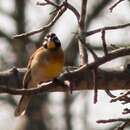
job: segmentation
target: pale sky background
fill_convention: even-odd
[[[77,98],[73,104],[71,109],[72,113],[75,113],[73,121],[76,125],[75,130],[82,130],[83,126],[80,120],[80,117],[86,105],[88,110],[87,120],[93,128],[99,128],[103,130],[111,124],[100,125],[102,124],[95,124],[96,120],[101,119],[115,118],[122,117],[121,113],[123,109],[127,105],[122,105],[118,102],[109,104],[110,98],[102,91],[99,92],[98,103],[93,105],[93,91],[87,92],[88,96],[84,102],[83,97],[80,93],[87,93],[83,91],[80,92],[74,92],[73,95],[78,94]],[[96,28],[113,25],[124,24],[130,22],[130,6],[128,1],[124,1],[115,8],[111,14],[109,8],[112,4],[112,3],[107,7],[103,10],[99,17],[94,20],[91,24],[88,30],[96,29]],[[26,30],[31,31],[40,28],[45,23],[44,19],[49,18],[50,6],[42,7],[36,6],[36,0],[28,0],[28,5],[26,11],[26,20],[27,26]],[[71,39],[72,32],[76,32],[77,22],[75,16],[68,10],[58,21],[52,29],[52,31],[56,33],[60,39],[63,44],[64,49],[68,45]],[[6,31],[11,36],[16,33],[15,22],[12,18],[7,16],[6,13],[12,12],[14,8],[13,0],[1,0],[0,5],[6,12],[4,15],[0,12],[0,29]],[[3,103],[7,106],[6,107],[2,107],[3,102],[0,102],[0,129],[3,130],[14,129],[21,120],[21,118],[15,118],[13,115],[14,109],[8,104]],[[110,31],[106,33],[107,44],[129,44],[130,38],[129,34],[130,28],[126,28],[114,31]],[[52,115],[58,119],[58,117],[63,116],[62,99],[63,101],[63,93],[51,93],[49,99],[51,103],[52,107],[54,107],[53,111],[50,110]],[[0,37],[0,54],[6,58],[7,62],[13,64],[16,58],[12,51],[12,50],[6,40]],[[122,58],[121,58],[108,63],[103,68],[108,68],[113,67],[113,69],[119,70],[123,64],[122,62]],[[101,34],[99,33],[87,38],[90,43],[96,45],[101,45]],[[88,0],[88,13],[93,9],[95,4],[96,4],[95,0]],[[80,6],[79,4],[79,0],[76,1],[72,0],[67,1],[71,3],[79,10]],[[62,122],[59,122],[59,126],[58,130],[60,130],[63,126]],[[32,37],[35,41],[35,39],[39,38],[39,34]],[[57,113],[59,110],[61,114],[57,115]],[[1,60],[0,62],[0,69],[1,67]],[[118,91],[113,93],[119,93]],[[10,56],[12,58],[7,58]],[[7,124],[8,121],[8,126]]]

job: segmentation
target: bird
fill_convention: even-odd
[[[52,80],[58,77],[63,70],[64,66],[64,52],[62,48],[61,43],[59,39],[56,35],[57,34],[50,32],[52,33],[47,34],[40,48],[37,49],[32,55],[29,59],[27,67],[27,70],[24,76],[23,81],[23,88],[33,88],[38,86],[38,84]],[[28,105],[30,101],[32,96],[30,95],[23,95],[20,100],[17,107],[16,106],[15,114],[13,115],[17,116],[24,115],[26,111]]]

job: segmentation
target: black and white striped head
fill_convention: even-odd
[[[47,49],[56,49],[60,47],[61,47],[61,43],[59,39],[58,38],[55,33],[49,33],[45,38],[43,43],[43,47]]]

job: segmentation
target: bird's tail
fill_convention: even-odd
[[[15,111],[15,116],[19,116],[24,114],[28,105],[31,98],[31,96],[29,95],[23,95],[20,100],[18,105]]]

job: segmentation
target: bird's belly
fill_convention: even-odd
[[[44,80],[47,79],[45,80],[50,80],[58,76],[61,72],[63,68],[63,65],[61,64],[55,63],[49,66],[45,66],[43,69],[40,70],[44,78]]]
[[[36,68],[32,73],[33,77],[32,78],[33,82],[37,84],[41,82],[47,81],[51,80],[56,77],[62,72],[63,68],[63,64],[61,63],[53,63],[49,65],[46,64],[42,65],[38,65],[38,67],[36,67]]]

